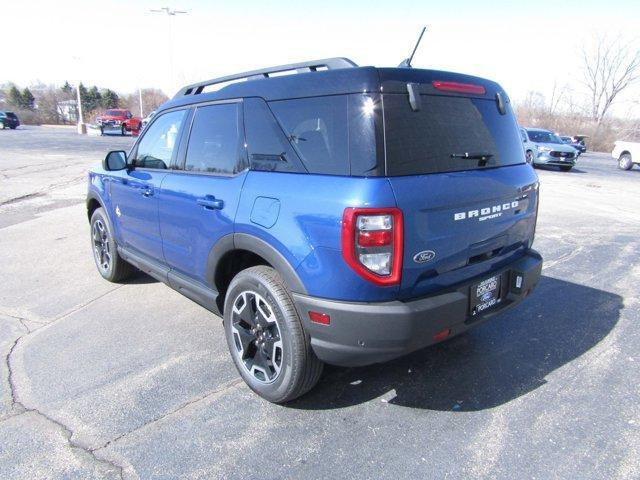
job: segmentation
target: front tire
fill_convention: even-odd
[[[133,266],[122,259],[117,252],[117,247],[112,232],[110,224],[105,213],[104,209],[100,207],[93,212],[90,223],[91,227],[91,240],[94,259],[97,268],[102,277],[111,282],[119,282],[124,280],[132,274],[134,270]]]
[[[528,164],[533,165],[533,153],[531,150],[527,150],[525,155],[526,161]]]
[[[126,132],[127,132],[125,125],[123,124],[121,127],[121,134],[122,136],[126,136]]]
[[[566,172],[570,171],[573,167],[571,166],[561,166],[559,167],[561,171]]]
[[[618,164],[619,168],[623,170],[630,170],[633,166],[632,158],[630,154],[624,154],[619,157]]]
[[[282,278],[273,268],[266,266],[255,266],[242,271],[233,279],[226,293],[224,311],[224,327],[228,346],[235,365],[246,384],[260,396],[273,403],[285,403],[303,395],[316,385],[322,373],[323,363],[317,358],[310,345],[310,338],[304,330],[295,306]]]

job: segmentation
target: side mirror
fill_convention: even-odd
[[[127,166],[127,156],[125,151],[112,151],[108,153],[103,161],[103,166],[104,170],[109,171],[116,171],[125,169]]]

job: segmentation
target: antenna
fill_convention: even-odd
[[[420,43],[424,33],[426,30],[426,25],[422,30],[417,41],[413,50],[410,56],[399,64],[397,68],[412,68],[411,63],[412,60]]]

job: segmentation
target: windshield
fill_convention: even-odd
[[[387,157],[387,175],[410,175],[459,171],[503,166],[524,163],[524,154],[518,128],[512,114],[501,115],[494,100],[438,95],[421,95],[421,109],[413,112],[407,94],[387,94],[383,96]]]
[[[107,110],[105,114],[108,116],[123,116],[124,114],[124,112],[120,110]]]
[[[546,131],[542,131],[530,130],[528,133],[529,138],[532,142],[541,143],[545,143],[560,144],[564,143],[559,137],[551,132]]]

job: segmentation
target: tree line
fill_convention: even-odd
[[[53,124],[74,123],[77,112],[77,107],[75,103],[77,99],[77,88],[67,81],[61,86],[39,84],[21,89],[16,85],[12,83],[0,87],[0,110],[11,110],[17,113],[22,124],[38,124],[49,123]],[[109,88],[99,88],[95,85],[89,87],[79,82],[78,87],[82,103],[83,114],[85,122],[92,122],[103,110],[115,108],[125,108],[131,110],[134,115],[140,114],[139,99],[139,93],[120,94]],[[155,109],[168,98],[160,89],[142,89],[142,95],[144,115]],[[69,112],[73,118],[69,119]]]

